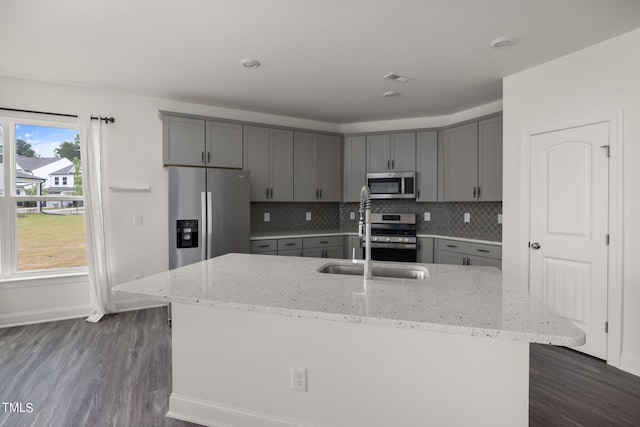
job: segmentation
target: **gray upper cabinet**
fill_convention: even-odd
[[[241,169],[243,165],[243,130],[242,125],[222,122],[206,121],[206,152],[205,157],[206,165],[210,167],[231,168],[236,168]]]
[[[502,201],[502,181],[503,123],[502,116],[480,121],[478,125],[479,135],[478,156],[479,166],[478,175],[478,184],[479,188],[478,201]]]
[[[163,161],[164,165],[205,166],[205,122],[204,120],[162,115],[163,127]]]
[[[417,133],[417,141],[416,145],[417,155],[416,159],[417,187],[417,196],[416,201],[421,202],[430,202],[437,201],[438,189],[438,140],[436,131],[431,131],[427,132],[421,132]]]
[[[441,132],[441,175],[442,201],[475,201],[477,197],[477,173],[478,155],[477,151],[478,141],[478,123],[474,122],[469,124],[448,129]]]
[[[251,171],[251,201],[293,201],[293,131],[250,126],[244,126],[244,168]]]
[[[439,201],[502,201],[502,117],[499,116],[447,129],[440,132],[439,191]]]
[[[301,132],[296,132],[294,138],[294,201],[320,201],[335,202],[340,201],[341,193],[341,150],[340,138],[336,136],[323,135]]]
[[[400,134],[393,134],[373,135],[367,136],[367,172],[410,171],[415,171],[416,167],[416,133],[402,133]]]
[[[344,144],[344,163],[343,180],[344,184],[343,191],[343,202],[359,202],[361,189],[366,183],[366,163],[367,159],[366,154],[366,136],[346,137]]]
[[[242,125],[223,122],[206,121],[202,119],[187,118],[175,116],[163,115],[163,161],[165,165],[200,166],[242,169]]]

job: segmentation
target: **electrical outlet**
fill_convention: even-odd
[[[430,221],[431,219],[431,217],[430,212],[424,212],[424,221]]]
[[[464,221],[465,223],[469,223],[470,221],[470,213],[464,213]]]
[[[502,224],[503,222],[503,216],[502,214],[498,214],[497,219],[498,224]]]
[[[311,212],[306,212],[306,216],[305,217],[306,221],[311,221]]]
[[[355,216],[356,218],[355,212],[350,212],[350,220],[355,220]]]
[[[300,368],[292,367],[291,371],[292,375],[292,389],[302,391],[307,391],[307,375],[306,368]]]
[[[134,214],[134,218],[133,221],[134,225],[142,225],[143,221],[143,217],[142,214]]]
[[[270,222],[270,214],[269,212],[265,212],[263,216],[264,222]]]

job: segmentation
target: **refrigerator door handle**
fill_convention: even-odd
[[[202,260],[205,260],[207,256],[205,239],[203,239],[205,231],[204,228],[205,219],[207,218],[206,202],[205,197],[205,192],[201,192],[201,215],[200,236]]]
[[[207,259],[212,256],[213,252],[213,220],[212,193],[207,191],[207,251],[208,251],[207,255]]]

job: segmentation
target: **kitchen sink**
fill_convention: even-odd
[[[396,278],[403,279],[424,279],[429,276],[426,268],[415,266],[409,267],[383,266],[377,265],[372,266],[372,276],[375,277]],[[364,276],[364,265],[361,263],[350,264],[336,263],[331,263],[323,266],[318,270],[320,273],[333,274],[357,275]]]

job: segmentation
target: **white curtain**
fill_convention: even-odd
[[[97,322],[106,314],[114,311],[111,296],[111,283],[108,265],[107,237],[105,222],[103,169],[102,120],[91,121],[91,114],[80,114],[81,153],[83,185],[86,239],[86,251],[89,274],[91,310],[91,314],[86,320],[90,322]]]

